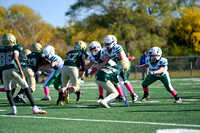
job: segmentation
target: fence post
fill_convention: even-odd
[[[192,78],[192,60],[190,58],[190,78]]]

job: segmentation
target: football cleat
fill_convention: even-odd
[[[130,106],[128,100],[129,99],[125,99],[124,103],[128,108]]]
[[[10,115],[16,115],[17,114],[17,110],[15,106],[14,107],[13,105],[12,110],[9,114]]]
[[[79,101],[82,96],[84,92],[83,91],[80,91],[76,92],[77,97],[76,101]]]
[[[65,103],[68,104],[69,104],[69,90],[65,91]]]
[[[145,102],[146,100],[150,98],[151,97],[147,94],[144,94],[144,95],[141,100],[141,102]]]
[[[50,96],[48,97],[45,96],[45,97],[40,100],[51,100],[51,97]]]
[[[22,103],[26,104],[26,100],[24,99],[24,95],[22,94],[21,94],[17,95],[17,96]]]
[[[61,101],[58,101],[57,99],[57,105],[61,105],[61,106],[65,104]]]
[[[132,99],[132,101],[133,103],[137,101],[138,97],[139,96],[135,93],[134,93],[130,95]]]
[[[102,100],[100,103],[104,108],[110,108],[106,102]]]
[[[34,109],[33,114],[46,114],[48,113],[44,110],[39,110],[41,109],[37,110],[35,110]]]
[[[104,99],[103,95],[99,95],[98,101],[100,99]]]
[[[180,98],[176,99],[175,99],[174,103],[181,103],[182,101],[182,99]]]
[[[13,98],[13,101],[16,103],[21,103],[21,102],[17,96]]]
[[[95,102],[99,103],[104,99],[99,99]]]

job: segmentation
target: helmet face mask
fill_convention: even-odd
[[[162,55],[162,50],[158,47],[153,47],[149,50],[148,54],[150,57],[151,62],[156,62],[158,59],[159,61]]]
[[[5,46],[12,46],[17,44],[17,42],[16,38],[13,34],[9,33],[7,33],[3,35],[1,39],[2,44]]]
[[[43,51],[42,46],[40,43],[35,43],[31,45],[31,52],[42,52]]]
[[[55,48],[52,46],[49,45],[45,47],[43,51],[44,54],[49,58],[53,56],[54,54],[55,56]]]
[[[117,38],[113,35],[109,35],[105,37],[103,42],[104,44],[104,48],[105,46],[108,50],[113,48],[115,45],[116,43],[117,45]]]
[[[74,49],[78,49],[85,50],[87,49],[87,46],[85,42],[80,40],[78,42],[77,40],[74,44]]]
[[[98,41],[94,41],[89,44],[89,49],[93,56],[95,56],[100,52],[102,48],[99,42]]]

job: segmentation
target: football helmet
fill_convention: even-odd
[[[129,62],[124,60],[121,60],[117,65],[118,68],[122,70],[126,73],[129,69]]]
[[[43,51],[44,54],[49,58],[53,56],[54,54],[55,56],[55,48],[52,46],[49,45],[45,47]]]
[[[74,44],[74,49],[79,49],[86,50],[87,48],[86,43],[84,41],[80,40],[78,42],[77,40]]]
[[[3,35],[1,39],[2,44],[5,46],[12,46],[17,44],[17,42],[16,38],[13,34],[9,33],[7,33]]]
[[[89,49],[92,54],[92,55],[96,56],[97,55],[99,51],[101,51],[102,48],[100,43],[98,41],[94,41],[89,44]]]
[[[31,52],[42,52],[43,51],[42,46],[40,43],[34,43],[32,44],[30,50],[31,48]]]
[[[150,61],[153,62],[154,62],[160,59],[162,55],[162,50],[158,47],[153,47],[149,50],[148,54],[150,57]]]
[[[117,45],[117,38],[113,35],[109,35],[105,37],[103,42],[104,44],[104,48],[105,46],[108,50],[113,48],[115,45],[116,43]]]
[[[24,49],[23,51],[22,49],[21,56],[22,58],[26,59],[27,58],[27,54],[28,55],[32,52],[28,49]]]

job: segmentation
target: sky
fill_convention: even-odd
[[[65,12],[67,12],[71,5],[73,5],[78,0],[0,0],[0,7],[3,7],[7,9],[11,6],[15,4],[28,6],[30,8],[36,12],[34,13],[38,13],[43,18],[41,19],[52,25],[55,27],[59,26],[60,27],[64,27],[67,20],[69,20],[70,19],[65,16]]]

